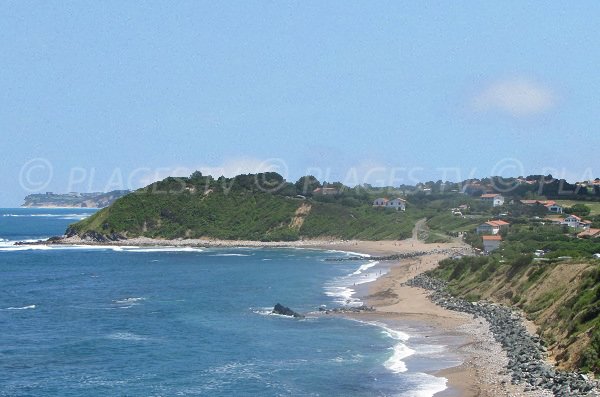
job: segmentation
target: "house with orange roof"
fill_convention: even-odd
[[[339,193],[338,189],[329,187],[320,187],[313,190],[313,195],[336,195]]]
[[[500,231],[505,230],[510,226],[510,223],[502,220],[494,220],[492,221],[488,221],[478,226],[476,230],[476,234],[492,235],[496,235],[500,233]]]
[[[503,196],[499,194],[492,193],[490,194],[485,194],[481,195],[480,200],[492,206],[493,207],[495,207],[503,205],[505,200]]]
[[[493,251],[499,248],[502,241],[502,237],[498,235],[492,235],[488,236],[483,236],[483,242],[484,252],[488,253]]]
[[[373,207],[385,207],[389,201],[389,199],[385,198],[377,198],[373,203]]]
[[[555,202],[556,201],[548,200],[520,200],[521,203],[525,205],[537,205],[535,204],[543,205],[549,212],[558,214],[562,214],[563,212],[563,207]]]
[[[592,222],[587,220],[583,220],[583,219],[575,215],[569,215],[569,216],[562,220],[561,224],[564,225],[574,228],[589,229],[591,226]]]
[[[600,229],[594,228],[590,228],[578,234],[577,237],[582,238],[600,238]]]

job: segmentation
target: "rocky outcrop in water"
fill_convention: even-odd
[[[287,316],[291,316],[295,318],[304,318],[304,316],[303,315],[296,312],[289,308],[284,306],[279,303],[277,303],[274,307],[272,313]]]
[[[491,331],[495,339],[507,353],[509,360],[508,368],[511,374],[512,383],[524,385],[525,391],[545,389],[549,390],[556,396],[562,397],[583,396],[600,396],[599,390],[600,382],[591,380],[584,374],[579,373],[558,371],[544,360],[547,356],[546,349],[539,337],[530,335],[523,325],[521,316],[507,307],[485,301],[471,302],[453,296],[446,291],[446,282],[421,274],[405,283],[405,285],[423,288],[432,291],[429,297],[433,302],[447,309],[471,314],[476,318],[483,318],[489,323]]]

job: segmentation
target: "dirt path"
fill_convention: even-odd
[[[426,223],[427,219],[426,218],[422,218],[417,221],[412,231],[412,239],[415,240],[424,240],[427,238],[428,230]]]

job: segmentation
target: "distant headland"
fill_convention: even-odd
[[[116,190],[109,192],[105,192],[81,193],[73,192],[61,194],[50,192],[39,194],[32,194],[25,197],[24,202],[20,207],[35,208],[103,208],[112,204],[113,202],[129,193],[129,190]]]

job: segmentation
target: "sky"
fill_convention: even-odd
[[[273,170],[293,181],[305,173],[317,176],[320,180],[393,185],[440,179],[453,181],[493,175],[515,176],[543,173],[578,181],[600,176],[599,148],[600,104],[600,30],[598,24],[600,2],[529,2],[293,1],[61,2],[1,1],[0,7],[0,206],[18,206],[25,195],[38,192],[98,191],[135,188],[170,175],[187,175],[197,169],[214,176]]]

